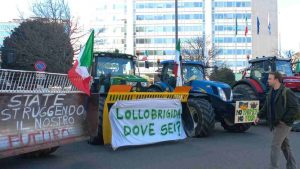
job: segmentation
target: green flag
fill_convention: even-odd
[[[78,59],[79,63],[80,66],[84,66],[88,68],[89,68],[92,63],[93,54],[94,42],[94,31],[93,29],[89,37],[81,54],[80,54]]]

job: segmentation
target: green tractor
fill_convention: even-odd
[[[104,103],[108,92],[111,85],[132,85],[132,91],[141,92],[146,91],[148,87],[148,83],[147,80],[141,77],[137,76],[135,71],[136,61],[136,56],[125,54],[118,53],[98,52],[94,52],[94,62],[92,67],[92,71],[91,73],[93,78],[93,82],[91,88],[91,93],[93,94],[97,93],[97,101],[99,104],[99,110],[100,114],[99,117],[98,132],[96,137],[91,137],[88,143],[95,144],[103,144],[103,140],[102,133],[103,129],[102,124]]]

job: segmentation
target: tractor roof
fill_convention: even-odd
[[[182,63],[188,64],[192,64],[204,66],[204,63],[201,61],[187,61],[183,60]],[[174,60],[165,60],[161,62],[161,64],[172,63],[174,63]]]
[[[255,59],[249,60],[249,63],[259,62],[262,61],[271,60],[286,61],[290,61],[290,59],[288,58],[282,58],[275,56],[265,56],[261,57],[256,57]]]
[[[135,56],[127,54],[119,53],[102,52],[94,52],[94,57],[110,57],[114,58],[112,57],[117,58],[127,58],[131,59],[131,58],[135,59],[137,57]]]

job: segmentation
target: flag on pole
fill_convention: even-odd
[[[176,80],[176,86],[182,86],[183,84],[182,78],[181,65],[182,60],[181,56],[180,43],[180,39],[178,39],[178,41],[176,45],[176,51],[175,62],[173,72],[175,76]]]
[[[298,63],[297,61],[295,72],[300,73],[300,62],[298,58]]]
[[[71,82],[77,89],[82,91],[88,95],[90,95],[90,83],[91,77],[88,70],[92,63],[93,54],[94,40],[94,30],[93,30],[90,35],[85,45],[81,51],[72,68],[68,71],[68,75],[69,79]]]
[[[145,54],[142,59],[142,61],[147,61],[148,59],[148,51],[146,49]]]
[[[146,49],[145,54],[145,55],[142,60],[145,61],[145,68],[149,68],[148,56],[148,52]]]
[[[268,31],[271,36],[271,26],[269,14],[268,12]]]
[[[259,36],[260,28],[260,22],[258,16],[257,17],[257,33]]]
[[[248,30],[248,22],[247,17],[246,15],[245,21],[246,25],[245,26],[245,36],[247,36]]]
[[[237,36],[238,32],[238,27],[237,16],[236,14],[235,21],[235,36]]]

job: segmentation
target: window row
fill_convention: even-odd
[[[175,50],[147,50],[148,55],[175,55]],[[146,55],[146,50],[139,50],[139,54],[142,55]]]
[[[214,37],[213,42],[216,43],[244,43],[248,42],[246,43],[251,43],[252,41],[251,42],[251,37]]]
[[[250,1],[246,2],[241,2],[225,1],[216,1],[218,2],[214,2],[213,5],[215,7],[251,7],[251,3]]]
[[[175,20],[175,15],[163,14],[161,15],[138,15],[136,16],[136,20]],[[180,14],[179,16],[178,14],[178,19],[180,20],[197,19],[203,19],[204,17],[204,15],[202,14]]]
[[[214,28],[215,31],[234,31],[236,30],[236,26],[234,25],[215,25]],[[246,25],[238,25],[237,28],[238,31],[245,31]],[[248,30],[250,33],[251,29],[251,25],[248,25]]]
[[[217,54],[222,55],[251,55],[252,50],[250,49],[219,49],[219,53]]]
[[[216,13],[214,14],[213,15],[213,19],[236,19],[234,18],[240,19],[244,19],[244,21],[246,17],[248,18],[248,22],[251,22],[249,21],[251,18],[251,14],[247,13],[242,13],[244,14],[238,13]]]
[[[225,66],[230,67],[246,67],[247,65],[247,61],[244,61],[239,60],[235,61],[216,61],[216,65],[219,67]]]
[[[136,27],[136,32],[175,32],[175,26],[146,26],[144,27]],[[193,32],[202,31],[203,29],[203,27],[201,26],[178,26],[178,31],[181,32]]]
[[[136,3],[136,9],[153,8],[175,8],[175,3],[167,2],[162,2],[160,3]],[[203,3],[201,2],[178,2],[178,8],[194,8],[201,7],[199,8],[203,7]]]
[[[136,44],[175,44],[175,38],[137,38],[136,40]],[[181,42],[183,43],[191,39],[192,38],[180,38]]]

